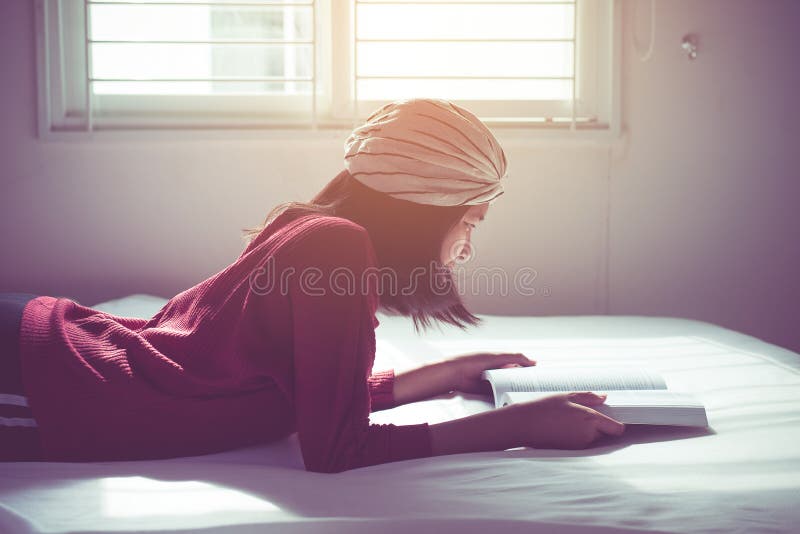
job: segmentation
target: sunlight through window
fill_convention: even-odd
[[[178,5],[138,4],[106,2],[89,4],[90,13],[92,70],[94,94],[215,94],[219,93],[264,94],[311,93],[310,81],[312,74],[312,8],[309,4],[280,6],[269,5],[192,5],[191,1]]]
[[[574,34],[574,6],[571,2],[553,3],[464,3],[460,4],[390,3],[357,1],[357,64],[358,90],[362,98],[376,100],[401,98],[417,91],[444,98],[480,100],[494,99],[525,100],[567,100],[572,98]]]
[[[40,110],[51,132],[190,127],[194,129],[290,129],[347,128],[389,101],[408,98],[441,98],[457,102],[491,125],[599,136],[620,133],[619,79],[621,10],[614,0],[517,0],[498,2],[474,0],[246,0],[77,0],[45,3],[38,14],[37,37],[43,46],[37,74],[49,99],[41,99]]]

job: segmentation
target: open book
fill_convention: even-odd
[[[589,391],[608,394],[605,403],[590,407],[595,410],[623,423],[637,424],[692,426],[707,427],[708,423],[704,404],[690,394],[670,391],[663,377],[655,371],[642,368],[618,367],[596,367],[586,368],[533,366],[519,368],[497,369],[484,371],[483,378],[489,381],[492,387],[496,408],[509,404],[534,400],[560,392],[570,392]]]

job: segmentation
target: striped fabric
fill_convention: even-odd
[[[33,427],[37,426],[35,420],[32,418],[10,417],[0,417],[0,426],[15,427]]]
[[[29,407],[27,397],[14,394],[0,393],[0,427],[7,426],[18,426],[33,427],[37,426]]]
[[[21,395],[9,394],[4,394],[0,393],[0,405],[6,405],[26,407],[28,406],[27,398]]]
[[[26,396],[18,394],[21,390],[21,383],[10,383],[9,362],[7,351],[0,360],[0,373],[4,373],[0,386],[0,462],[9,461],[36,461],[41,459],[41,446],[38,429],[38,424],[34,418]]]
[[[27,397],[21,395],[5,393],[0,393],[0,462],[15,461],[40,461],[42,457],[41,443],[38,426],[29,406]]]
[[[41,446],[37,421],[35,420],[22,383],[19,354],[19,332],[21,316],[26,304],[37,295],[25,293],[0,293],[0,461],[33,461],[41,459]]]
[[[422,204],[447,206],[484,204],[491,202],[503,193],[501,181],[507,174],[507,162],[504,152],[491,132],[477,117],[465,109],[445,100],[435,99],[409,99],[390,103],[375,111],[364,124],[353,131],[345,142],[345,167],[355,179],[367,186],[396,198]]]

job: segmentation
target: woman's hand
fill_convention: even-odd
[[[493,395],[489,382],[481,378],[483,370],[513,367],[526,367],[536,365],[535,361],[528,358],[523,353],[480,352],[461,355],[447,359],[446,364],[451,368],[453,389],[460,392],[476,394]]]
[[[590,408],[604,402],[604,396],[589,392],[575,392],[549,395],[538,400],[508,405],[502,408],[485,411],[462,418],[431,425],[431,447],[434,455],[507,449],[521,447],[561,449],[584,449],[602,435],[618,435],[624,432],[625,425]]]
[[[518,411],[517,418],[521,434],[520,438],[523,445],[536,448],[565,449],[584,449],[602,435],[621,435],[624,431],[625,425],[590,408],[602,404],[607,396],[589,392],[573,392],[557,394],[533,401],[512,405]]]

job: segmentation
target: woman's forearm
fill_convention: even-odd
[[[525,442],[523,431],[528,419],[523,413],[522,405],[511,405],[458,419],[430,425],[432,451],[434,455],[441,455],[483,451],[503,450],[523,446]],[[453,390],[459,379],[455,361],[449,360],[424,366],[395,376],[394,395],[396,405],[405,404],[437,396]]]
[[[522,432],[524,425],[519,405],[512,405],[496,409],[441,423],[430,425],[431,442],[433,455],[441,455],[485,451],[503,450],[523,446],[525,441]]]
[[[396,375],[394,386],[394,397],[396,405],[406,404],[448,393],[454,389],[456,381],[455,372],[451,362],[444,361],[425,366]]]

